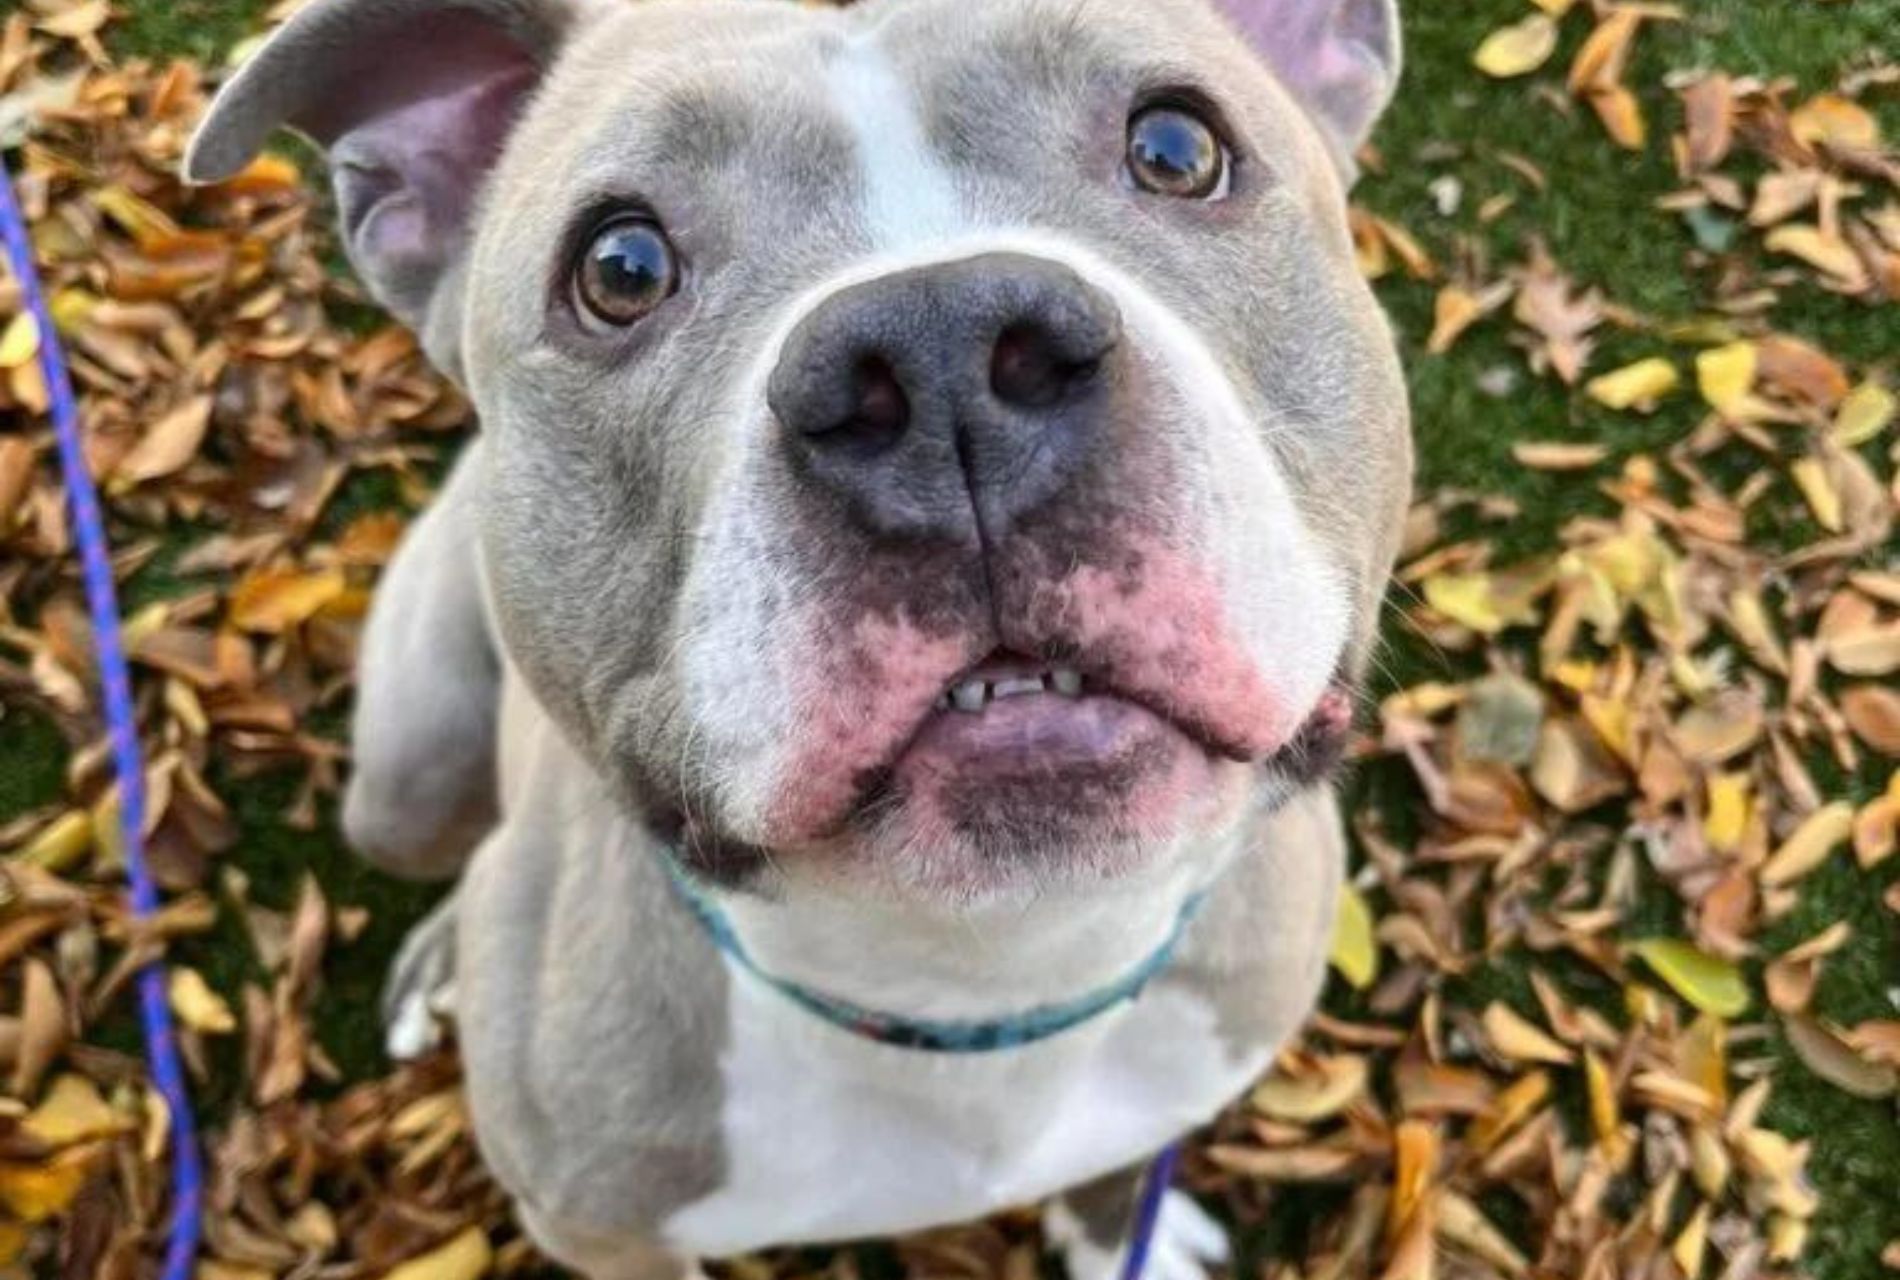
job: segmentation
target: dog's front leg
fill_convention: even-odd
[[[379,866],[406,879],[441,879],[455,875],[497,818],[496,735],[500,669],[483,599],[477,548],[476,516],[482,467],[480,438],[469,445],[434,504],[411,527],[379,587],[363,639],[353,737],[354,771],[346,797],[342,823],[350,843]]]
[[[1137,1227],[1146,1166],[1114,1172],[1066,1192],[1050,1203],[1045,1215],[1045,1234],[1063,1258],[1070,1280],[1119,1280]],[[1211,1267],[1225,1266],[1231,1257],[1226,1231],[1185,1192],[1171,1188],[1164,1193],[1149,1241],[1143,1280],[1205,1280]]]

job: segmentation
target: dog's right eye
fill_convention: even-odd
[[[663,229],[651,217],[624,213],[596,228],[574,268],[574,290],[578,302],[587,313],[610,326],[626,327],[649,315],[678,290],[680,273],[677,256]]]

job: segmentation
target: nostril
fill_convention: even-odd
[[[1069,358],[1048,330],[1035,323],[1020,323],[1006,327],[995,341],[991,362],[990,383],[993,394],[1004,403],[1024,409],[1048,408],[1062,400],[1074,386],[1093,378],[1102,362],[1099,354],[1080,359]]]
[[[868,443],[890,443],[906,430],[910,417],[909,400],[892,366],[882,357],[873,355],[860,358],[853,370],[855,412],[849,424],[853,433]]]
[[[803,434],[815,441],[877,449],[893,444],[907,430],[911,415],[910,401],[892,365],[883,356],[872,354],[859,357],[848,372],[848,390],[843,398],[847,408],[841,417],[808,420],[802,427]]]

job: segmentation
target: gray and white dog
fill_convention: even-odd
[[[367,629],[346,827],[353,842],[394,871],[462,880],[397,966],[393,1039],[412,1047],[427,997],[450,984],[479,1145],[539,1246],[591,1277],[666,1277],[756,1247],[910,1231],[1052,1196],[1051,1235],[1083,1280],[1115,1269],[1141,1163],[1243,1090],[1310,1009],[1322,977],[1344,844],[1326,777],[1371,639],[1410,481],[1409,420],[1390,331],[1356,271],[1344,210],[1354,151],[1392,92],[1399,58],[1392,0],[874,0],[847,10],[761,0],[315,0],[259,50],[220,93],[186,162],[194,181],[233,174],[286,122],[328,147],[348,251],[366,282],[470,393],[482,430],[392,565]],[[1177,1197],[1162,1215],[1156,1275],[1188,1277],[1221,1252],[1208,1222]]]

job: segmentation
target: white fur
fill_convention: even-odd
[[[1216,536],[1203,552],[1222,577],[1222,596],[1236,633],[1253,646],[1255,662],[1288,710],[1302,715],[1316,705],[1330,683],[1350,629],[1351,599],[1345,576],[1304,523],[1282,470],[1261,438],[1281,428],[1245,399],[1208,341],[1137,279],[1093,249],[1066,237],[1035,230],[976,231],[871,257],[807,290],[788,305],[748,376],[735,390],[734,420],[753,424],[734,451],[734,476],[746,473],[748,450],[767,448],[771,423],[764,390],[786,341],[802,320],[840,290],[898,272],[998,253],[1016,253],[1061,263],[1116,300],[1133,347],[1149,354],[1190,412],[1191,424],[1170,424],[1183,466],[1196,488],[1181,494],[1184,509],[1203,512]],[[770,506],[740,482],[711,505],[699,532],[705,549],[684,591],[682,615],[695,621],[694,632],[681,646],[687,703],[707,760],[724,761],[728,810],[740,835],[769,844],[763,816],[801,713],[781,696],[790,675],[767,661],[777,645],[752,597],[731,591],[731,582],[745,576],[758,592],[786,589],[759,572],[756,548],[776,541]],[[749,565],[746,576],[719,567],[737,558]]]
[[[1021,1050],[995,1054],[933,1055],[872,1043],[818,1020],[748,976],[735,972],[724,1077],[723,1133],[728,1161],[725,1186],[669,1218],[663,1233],[668,1246],[703,1256],[724,1256],[769,1241],[795,1244],[891,1234],[982,1216],[1002,1205],[1026,1204],[1142,1159],[1216,1112],[1265,1067],[1266,1053],[1230,1058],[1207,1003],[1180,988],[1158,983],[1134,1003],[1073,1031]]]
[[[862,218],[874,244],[885,250],[943,239],[967,226],[962,205],[951,176],[931,152],[911,93],[871,34],[855,36],[827,71],[826,84],[838,117],[849,125],[858,154],[865,195]]]
[[[1143,1280],[1205,1280],[1210,1266],[1225,1266],[1231,1261],[1231,1247],[1224,1228],[1187,1194],[1173,1187],[1164,1194],[1149,1244]],[[1061,1252],[1070,1280],[1117,1280],[1126,1265],[1127,1247],[1104,1248],[1090,1240],[1080,1220],[1063,1201],[1055,1201],[1044,1215],[1044,1237]]]

